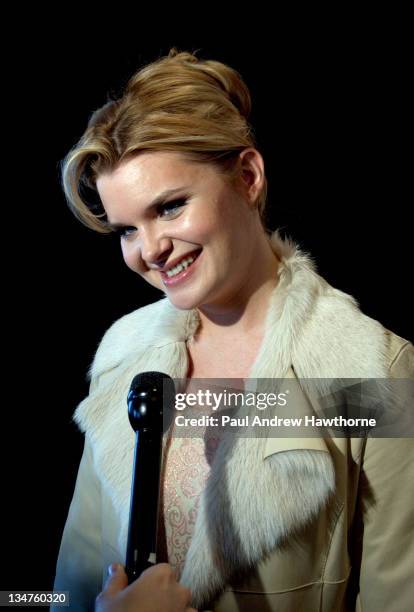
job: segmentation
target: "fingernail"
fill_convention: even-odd
[[[118,568],[118,564],[116,563],[112,563],[108,568],[108,574],[111,576],[115,574],[117,572]]]

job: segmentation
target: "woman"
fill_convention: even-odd
[[[174,378],[277,379],[298,379],[304,411],[318,410],[306,392],[306,380],[315,379],[318,391],[327,379],[410,377],[413,373],[413,346],[360,312],[353,298],[331,287],[318,275],[310,258],[276,232],[267,234],[263,221],[267,185],[263,159],[256,147],[247,119],[250,111],[250,93],[239,75],[228,66],[172,50],[169,55],[143,68],[131,80],[122,98],[109,103],[93,115],[82,139],[65,160],[63,174],[65,193],[73,211],[83,223],[100,232],[118,231],[125,264],[164,293],[165,297],[120,319],[105,334],[91,367],[91,392],[76,410],[75,419],[85,436],[85,447],[60,550],[55,587],[70,590],[80,609],[87,609],[102,586],[102,573],[111,562],[124,562],[128,521],[129,493],[134,438],[125,413],[125,398],[132,378],[140,371],[161,370]],[[169,561],[182,584],[192,590],[192,604],[199,609],[232,612],[238,610],[283,611],[408,610],[413,594],[408,572],[409,556],[413,551],[409,496],[413,447],[410,439],[318,438],[225,438],[213,447],[203,448],[203,439],[184,440],[169,436],[164,449],[159,561]],[[88,190],[98,193],[98,204],[87,200]]]

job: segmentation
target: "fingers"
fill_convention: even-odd
[[[164,589],[174,589],[177,593],[182,601],[184,606],[186,606],[190,604],[192,594],[190,589],[177,582],[175,573],[169,563],[159,563],[148,568],[141,574],[137,582],[142,582],[142,580],[149,581],[156,586],[157,590]]]
[[[174,612],[196,612],[194,608],[190,607],[192,595],[191,590],[183,585],[177,582],[175,573],[170,565],[166,563],[160,563],[149,568],[144,571],[136,582],[136,588],[140,585],[146,584],[149,588],[151,586],[154,592],[160,597],[164,596],[169,603],[163,610]]]
[[[167,563],[161,563],[152,565],[145,570],[141,573],[139,578],[156,575],[161,576],[159,575],[164,575],[168,577],[172,574],[172,570],[171,566]]]
[[[191,601],[192,595],[191,590],[187,588],[180,584],[177,584],[178,588],[179,588],[186,606],[187,605],[189,605]],[[193,610],[191,607],[190,610]]]
[[[126,574],[122,565],[118,563],[114,563],[109,566],[108,571],[109,574],[104,587],[102,594],[104,596],[112,597],[122,590],[128,586],[128,579]]]
[[[151,612],[158,610],[165,612],[198,612],[191,605],[191,590],[177,582],[175,574],[171,566],[165,563],[152,566],[143,572],[138,579],[129,585],[127,576],[121,564],[112,564],[109,569],[109,574],[103,590],[95,600],[95,612],[128,612],[132,611]]]

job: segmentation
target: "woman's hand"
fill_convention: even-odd
[[[96,598],[95,612],[198,612],[189,606],[191,591],[178,583],[170,565],[164,563],[155,565],[144,571],[138,579],[128,586],[127,576],[122,565],[114,564],[110,566],[110,574],[101,593]]]

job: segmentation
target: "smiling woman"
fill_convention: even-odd
[[[92,365],[90,394],[77,408],[74,418],[85,435],[85,447],[58,558],[55,589],[70,591],[73,610],[92,610],[98,592],[97,610],[188,610],[189,601],[200,610],[284,612],[379,610],[408,610],[414,596],[408,559],[414,554],[411,520],[412,439],[339,438],[277,436],[241,437],[229,435],[181,438],[172,423],[164,437],[157,550],[155,571],[128,586],[122,568],[116,581],[103,582],[107,565],[125,562],[134,436],[128,422],[125,401],[132,378],[140,371],[161,371],[191,387],[195,379],[231,379],[231,385],[242,388],[288,379],[298,382],[294,408],[311,417],[323,411],[321,397],[347,379],[385,379],[413,377],[413,345],[363,314],[352,297],[334,288],[319,276],[310,256],[266,226],[264,217],[267,189],[265,165],[248,121],[251,105],[249,90],[239,74],[227,65],[173,49],[169,54],[142,68],[132,77],[122,96],[95,111],[82,138],[62,164],[63,187],[70,207],[83,224],[101,233],[117,232],[125,264],[145,281],[165,292],[163,298],[121,318],[105,333]],[[318,393],[308,392],[311,379]]]
[[[269,293],[275,282],[277,261],[256,209],[256,201],[264,181],[264,165],[260,154],[255,148],[246,148],[239,154],[240,176],[230,180],[211,163],[189,161],[179,152],[142,152],[118,165],[116,169],[99,176],[96,183],[109,226],[121,226],[121,247],[126,265],[157,288],[164,290],[170,300],[177,308],[188,309],[199,307],[202,316],[221,304],[226,304],[226,311],[234,313],[241,301],[248,302],[250,297],[266,285]],[[256,303],[256,319],[263,315]],[[206,315],[203,330],[212,321]]]

